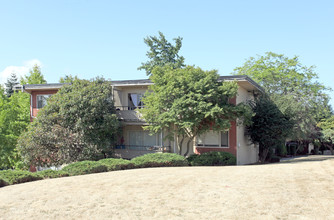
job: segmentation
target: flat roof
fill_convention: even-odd
[[[231,75],[227,76],[221,76],[219,77],[219,81],[235,81],[239,82],[248,89],[252,89],[252,87],[253,87],[260,91],[264,93],[265,90],[258,84],[249,77],[246,75]],[[70,84],[68,83],[50,83],[48,84],[26,84],[22,86],[21,85],[14,87],[18,90],[22,90],[25,91],[29,93],[33,90],[56,90],[60,89],[63,85]],[[149,79],[139,79],[135,80],[120,80],[110,81],[111,85],[116,86],[138,86],[151,85],[153,84],[151,80]],[[248,84],[248,86],[245,85]]]

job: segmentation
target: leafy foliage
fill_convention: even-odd
[[[134,163],[130,162],[129,160],[121,159],[112,158],[108,158],[106,159],[102,159],[98,161],[100,163],[108,167],[108,171],[123,170],[128,169],[133,169],[135,167]]]
[[[36,173],[32,173],[28,171],[14,170],[3,170],[1,171],[0,172],[0,180],[1,178],[4,182],[4,185],[9,185],[27,182],[39,180],[44,179]]]
[[[183,166],[188,166],[188,163],[186,159],[182,156],[177,154],[171,153],[153,153],[149,154],[146,154],[132,159],[131,162],[134,163],[136,167],[144,168],[147,167],[154,167]]]
[[[146,70],[147,75],[151,75],[154,67],[159,66],[161,67],[167,65],[174,69],[184,67],[184,57],[177,55],[182,46],[182,38],[180,37],[172,39],[175,41],[175,46],[168,42],[163,34],[164,33],[159,32],[159,37],[154,36],[150,36],[144,39],[145,44],[151,49],[146,54],[149,59],[146,63],[142,63],[138,70]]]
[[[116,116],[116,112],[112,98],[112,89],[109,83],[103,79],[89,80],[77,80],[71,85],[65,85],[54,95],[48,99],[48,104],[40,110],[38,116],[29,126],[26,132],[22,134],[19,140],[19,146],[24,157],[30,164],[35,165],[48,166],[66,164],[81,160],[94,160],[103,157],[110,157],[118,128],[119,123]]]
[[[29,114],[29,95],[25,93],[20,92],[14,93],[9,98],[5,95],[3,90],[0,88],[0,169],[22,168],[25,165],[21,162],[21,158],[17,150],[16,146],[19,135],[25,130],[28,125],[30,121]]]
[[[81,175],[94,173],[107,172],[108,170],[107,166],[97,162],[98,161],[79,161],[81,162],[76,162],[68,165],[63,168],[62,171],[69,173],[69,175],[73,176],[77,175]]]
[[[48,178],[57,178],[69,176],[70,175],[66,172],[62,170],[55,170],[47,169],[49,170],[45,170],[37,172],[37,174],[45,179]]]
[[[72,83],[77,80],[78,80],[80,79],[76,76],[69,75],[65,75],[65,77],[61,77],[59,81],[59,83]]]
[[[30,71],[29,70],[29,75],[22,77],[20,81],[21,85],[28,84],[46,84],[47,82],[44,78],[44,76],[42,75],[40,67],[39,67],[36,63]]]
[[[251,139],[255,144],[259,144],[260,156],[260,161],[265,162],[267,155],[270,150],[275,148],[283,142],[287,137],[291,131],[293,125],[287,116],[282,113],[279,109],[267,96],[262,96],[255,99],[251,104],[252,109],[255,114],[252,118],[252,124],[247,127],[247,131]]]
[[[269,52],[263,56],[259,56],[256,58],[250,57],[241,68],[239,67],[234,70],[234,74],[243,75],[248,75],[263,87],[264,87],[269,96],[282,112],[290,117],[290,118],[294,123],[293,133],[292,131],[289,138],[296,140],[301,140],[308,139],[315,131],[315,124],[323,118],[328,118],[331,114],[331,109],[328,103],[329,99],[328,95],[324,92],[328,89],[318,82],[316,80],[318,77],[314,70],[314,66],[308,67],[302,65],[296,56],[291,59],[281,54],[277,54]]]
[[[321,130],[320,135],[318,135],[318,139],[320,142],[322,144],[329,148],[331,150],[332,156],[334,153],[333,147],[334,135],[334,116],[329,117],[331,118],[323,119],[320,123],[319,121],[318,126]]]
[[[246,125],[249,121],[250,117],[252,113],[248,106],[242,104],[234,105],[229,102],[230,99],[236,96],[238,87],[236,82],[220,82],[217,71],[203,71],[202,69],[189,66],[183,69],[175,69],[167,66],[165,67],[155,67],[150,78],[154,84],[149,87],[149,92],[146,93],[143,99],[146,107],[141,110],[143,117],[150,124],[144,128],[156,133],[165,129],[169,135],[166,137],[172,139],[176,134],[179,138],[178,145],[180,155],[181,154],[183,141],[188,137],[187,148],[184,155],[188,154],[191,140],[192,142],[194,137],[202,134],[211,129],[216,131],[227,130],[231,127],[231,121],[238,119],[244,119]]]
[[[192,155],[189,157],[187,159],[192,166],[221,166],[232,165],[236,165],[236,158],[233,154],[226,152],[215,152],[211,151],[213,152],[207,152],[196,156]]]

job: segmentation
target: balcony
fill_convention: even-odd
[[[150,153],[159,153],[157,152],[163,153],[172,151],[170,146],[147,146],[127,145],[119,145],[115,147],[114,152],[114,156],[120,158],[127,159],[131,159],[135,157]]]
[[[115,106],[117,116],[120,121],[128,123],[141,124],[145,123],[145,122],[141,115],[138,111],[138,109],[143,108],[142,106],[137,107],[135,106]]]

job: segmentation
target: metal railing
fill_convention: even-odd
[[[127,110],[132,110],[144,108],[144,106],[115,106],[116,110],[122,110],[120,111]]]
[[[125,150],[142,151],[147,151],[164,152],[170,152],[171,148],[170,146],[148,146],[130,145],[116,145],[115,150]]]

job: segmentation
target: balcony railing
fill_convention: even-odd
[[[115,150],[125,150],[142,151],[147,151],[164,152],[170,152],[171,148],[170,146],[148,146],[130,145],[117,145],[115,148]]]
[[[144,106],[115,106],[116,110],[122,110],[120,111],[127,110],[132,110],[144,108]]]

